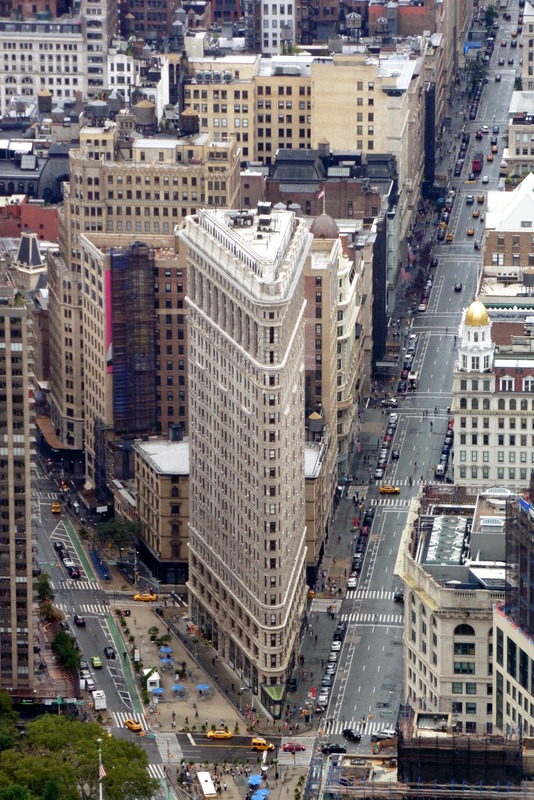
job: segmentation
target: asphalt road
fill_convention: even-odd
[[[329,707],[325,713],[326,729],[329,740],[341,741],[343,727],[352,727],[363,733],[360,745],[350,744],[350,750],[369,752],[371,735],[381,728],[395,725],[399,706],[403,702],[402,607],[392,601],[395,582],[393,571],[410,498],[416,493],[419,479],[432,480],[434,467],[439,463],[444,436],[447,429],[458,328],[463,310],[476,297],[482,261],[482,250],[474,250],[474,239],[482,239],[484,223],[471,214],[476,207],[486,216],[486,191],[498,189],[500,162],[507,132],[508,109],[522,48],[510,49],[510,31],[516,26],[518,9],[515,2],[510,8],[512,22],[501,22],[486,85],[483,90],[477,120],[465,124],[471,135],[463,176],[450,179],[456,195],[449,226],[454,235],[453,243],[435,243],[431,254],[439,259],[437,268],[431,270],[433,282],[427,311],[413,315],[411,331],[419,334],[413,369],[419,372],[418,391],[400,401],[397,411],[399,419],[392,447],[401,449],[399,459],[390,463],[387,473],[387,482],[400,487],[400,495],[380,495],[377,484],[369,486],[366,503],[377,507],[357,590],[348,592],[341,609],[341,618],[349,623]],[[455,130],[463,126],[463,109],[452,109],[452,152],[446,160],[451,175],[461,140],[453,138]],[[483,150],[485,160],[482,172],[475,182],[466,181],[473,155],[476,150]],[[499,125],[498,143],[499,151],[492,162],[487,162],[493,125]],[[490,132],[477,142],[474,132],[484,124]],[[498,66],[498,59],[512,57],[516,66]],[[470,194],[476,195],[474,205],[468,205],[465,198]],[[484,194],[484,204],[477,204],[477,194]],[[475,236],[467,236],[468,227],[475,227]],[[494,82],[497,71],[502,75],[501,82]],[[463,284],[460,292],[454,290],[456,283]],[[490,179],[486,185],[481,180],[485,174]],[[502,40],[507,40],[507,48],[499,47]],[[450,464],[448,476],[453,477]]]

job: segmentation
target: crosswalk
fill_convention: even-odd
[[[157,733],[155,738],[158,749],[163,765],[179,765],[183,756],[183,752],[177,737],[175,733]]]
[[[60,580],[64,580],[70,589],[92,591],[96,591],[100,590],[100,586],[97,582],[93,580],[73,579],[67,577],[63,578],[61,576]],[[50,582],[53,589],[54,587],[54,582]]]
[[[45,491],[35,491],[31,493],[31,499],[34,500],[45,501],[49,502],[57,500],[61,496],[61,492]]]
[[[380,719],[371,721],[367,720],[363,726],[361,719],[343,720],[336,719],[332,721],[328,721],[324,729],[326,736],[342,734],[343,730],[347,729],[351,729],[358,732],[363,736],[370,736],[385,728],[395,727],[396,717],[394,713],[387,710],[382,710]]]
[[[386,506],[391,507],[407,507],[411,501],[411,498],[403,498],[396,495],[380,495],[379,498],[373,498],[369,501],[367,505],[384,507]]]
[[[395,592],[392,590],[387,590],[383,588],[375,590],[357,588],[359,589],[351,590],[346,594],[349,599],[368,600],[382,600],[393,601]]]
[[[297,736],[299,737],[283,737],[278,754],[278,763],[285,766],[292,765],[302,766],[309,765],[312,759],[314,747],[316,739],[315,737]],[[283,746],[289,742],[291,742],[303,745],[305,750],[297,751],[294,756],[292,752],[284,752]]]
[[[137,714],[133,712],[126,712],[128,711],[120,712],[112,711],[111,714],[114,726],[115,727],[124,728],[126,719],[131,719],[135,721],[140,723],[145,731],[148,730],[147,722],[144,716]]]
[[[146,767],[150,777],[158,780],[162,780],[166,777],[165,773],[165,769],[164,765],[160,763],[154,764],[151,763]]]
[[[105,615],[110,613],[110,607],[103,603],[95,603],[93,604],[81,604],[78,608],[76,612],[85,615]],[[67,615],[72,612],[72,607],[67,604],[56,604],[56,608],[57,608]]]
[[[345,621],[350,623],[380,625],[388,624],[389,625],[403,625],[405,615],[397,613],[375,614],[353,612],[351,613],[341,615],[341,621]]]

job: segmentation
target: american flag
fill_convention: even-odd
[[[103,765],[101,763],[99,766],[99,781],[101,781],[105,776],[106,778],[106,772]]]
[[[322,199],[320,198],[324,197],[324,193],[325,194],[324,189],[318,194],[317,199]]]
[[[403,282],[405,282],[409,280],[410,276],[409,271],[405,267],[401,267],[400,274],[401,272],[401,278]]]

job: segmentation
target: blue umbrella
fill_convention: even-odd
[[[184,685],[180,684],[175,684],[172,686],[172,690],[176,692],[179,692],[184,690]]]
[[[266,788],[261,788],[263,789],[259,789],[256,793],[262,795],[263,798],[265,798],[270,794],[270,790]]]
[[[257,790],[252,796],[252,800],[265,800],[266,796],[269,794],[269,790]]]
[[[167,646],[163,646],[159,648],[159,650],[161,653],[168,654],[172,653],[172,648]]]
[[[205,683],[197,685],[197,688],[199,692],[204,692],[209,690],[210,688],[211,687],[207,684],[203,684]]]
[[[250,787],[259,786],[261,783],[262,779],[261,775],[257,774],[254,774],[249,776],[248,783]]]
[[[152,688],[151,691],[153,694],[157,694],[160,695],[164,693],[164,688],[160,687],[154,687],[156,688]]]
[[[170,658],[162,658],[160,659],[160,663],[164,664],[168,664],[173,663],[173,659],[169,657]]]

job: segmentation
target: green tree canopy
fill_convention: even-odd
[[[44,715],[27,726],[25,739],[17,748],[4,751],[0,755],[0,790],[12,786],[26,788],[29,794],[21,797],[6,798],[6,800],[81,800],[96,800],[99,792],[98,769],[98,739],[101,738],[102,762],[107,775],[104,779],[106,800],[149,800],[157,787],[157,781],[150,778],[147,771],[148,759],[144,750],[133,742],[106,736],[97,723],[84,723],[50,715]]]
[[[111,519],[98,526],[95,532],[95,536],[100,544],[104,546],[110,544],[115,547],[121,552],[123,549],[136,547],[138,538],[138,523],[129,521],[123,521],[116,519]]]
[[[13,708],[11,697],[5,692],[0,692],[0,751],[14,746],[17,736],[16,722],[19,715]]]
[[[38,598],[39,602],[46,600],[54,600],[54,592],[51,583],[50,575],[43,571],[38,577],[36,583]]]
[[[487,29],[491,28],[496,18],[498,18],[498,13],[494,5],[491,4],[486,8],[485,13],[485,24]]]
[[[75,646],[75,641],[72,636],[64,630],[60,630],[52,642],[51,647],[52,651],[56,654],[65,668],[69,669],[71,668],[79,668],[80,657]]]

